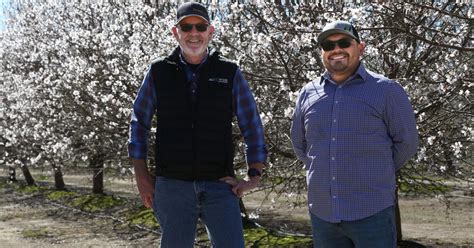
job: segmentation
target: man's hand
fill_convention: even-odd
[[[154,180],[148,170],[145,160],[141,159],[132,159],[132,163],[134,167],[136,182],[137,180],[137,185],[140,195],[141,199],[143,203],[146,208],[152,208],[154,195]]]
[[[260,182],[261,178],[257,176],[250,178],[247,180],[238,180],[235,178],[229,176],[219,179],[233,186],[232,190],[235,195],[239,197],[242,197],[245,192],[251,191],[251,190],[260,186]]]

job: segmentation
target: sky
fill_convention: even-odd
[[[0,30],[3,30],[4,28],[4,21],[6,17],[4,15],[3,10],[5,6],[9,1],[10,0],[0,0]]]

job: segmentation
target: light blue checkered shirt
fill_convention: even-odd
[[[340,86],[330,80],[330,76],[327,72],[319,79],[307,84],[301,91],[295,108],[291,130],[291,138],[294,150],[298,158],[303,161],[307,170],[308,202],[311,213],[324,220],[335,223],[342,221],[358,220],[373,215],[395,203],[395,172],[415,154],[418,146],[418,138],[414,113],[406,93],[399,84],[382,76],[366,70],[361,63],[356,73]]]

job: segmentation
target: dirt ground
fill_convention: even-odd
[[[156,247],[158,243],[158,234],[138,229],[121,227],[112,219],[89,216],[72,210],[59,207],[24,194],[2,188],[0,200],[0,247],[16,248],[43,247]],[[400,205],[402,220],[403,239],[414,242],[424,247],[474,247],[474,202],[472,196],[459,195],[452,198],[448,209],[439,199],[406,197],[400,198]],[[309,234],[309,222],[306,207],[290,209],[282,203],[270,212],[260,205],[259,217],[257,221],[272,228],[284,231],[298,230],[301,234]],[[122,180],[111,180],[106,183],[105,187],[111,193],[125,197],[133,197],[138,195],[136,188],[132,181]],[[65,180],[69,186],[78,185],[89,185],[88,179],[82,176],[66,175]],[[259,195],[255,194],[244,199],[249,212],[254,212],[258,202]]]
[[[411,247],[443,247],[447,248],[474,247],[474,197],[461,195],[459,191],[456,195],[449,198],[450,202],[448,207],[441,198],[413,197],[400,197],[399,202],[401,215],[402,231],[402,240],[406,241],[405,245]],[[273,227],[282,229],[282,223],[286,226],[285,231],[294,229],[301,230],[302,233],[310,234],[310,229],[308,213],[305,207],[290,210],[289,206],[279,205],[269,216],[262,212],[261,217],[268,226],[273,224],[264,220],[268,219],[272,219],[274,224]],[[413,246],[409,245],[413,242]]]
[[[1,189],[2,197],[0,197],[0,247],[18,248],[55,247],[153,247],[157,242],[157,235],[149,232],[127,227],[120,227],[120,223],[110,218],[89,215],[66,208],[62,208],[31,196],[19,194],[10,190]]]

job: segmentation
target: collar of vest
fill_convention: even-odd
[[[181,50],[179,46],[177,46],[169,56],[164,59],[168,61],[169,62],[175,64],[180,64],[180,60],[179,55],[180,57]],[[207,61],[213,60],[213,61],[218,59],[220,54],[215,48],[214,48],[209,47],[209,57]]]

